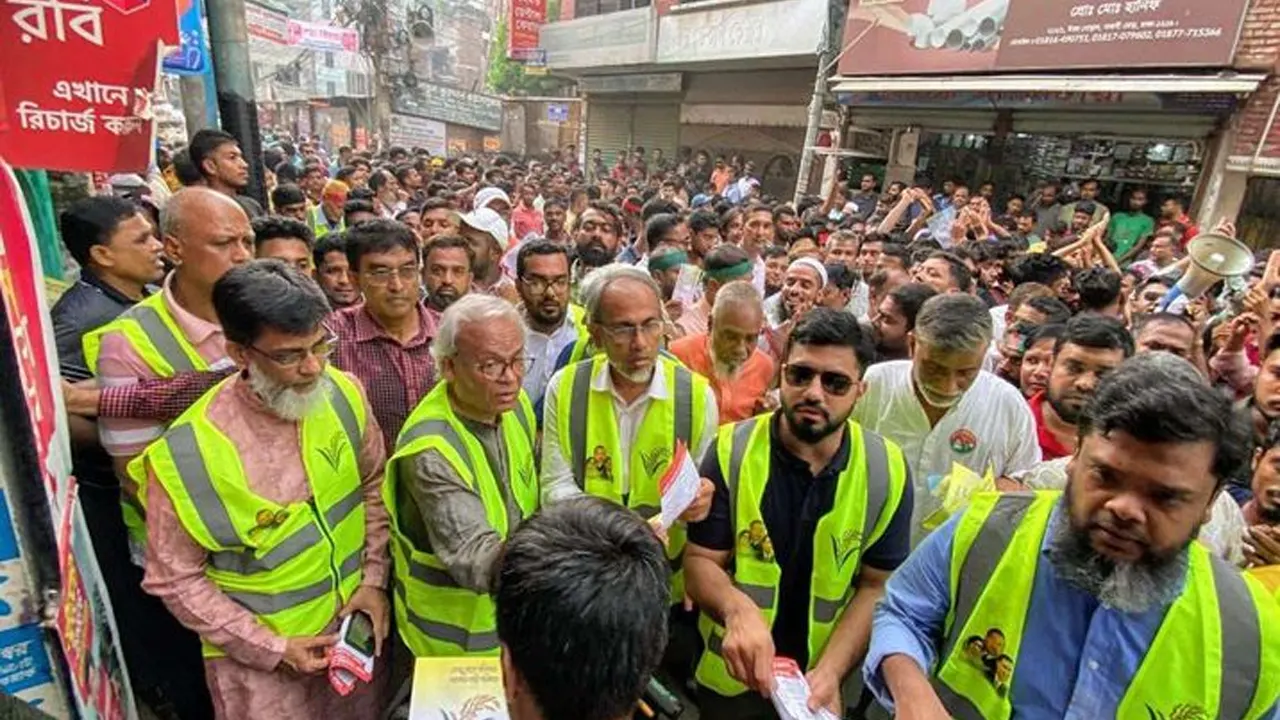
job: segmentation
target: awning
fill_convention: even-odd
[[[1214,75],[1176,74],[1146,75],[1071,75],[1015,74],[944,76],[837,76],[830,80],[832,93],[906,92],[1071,92],[1216,93],[1252,93],[1266,78],[1266,74],[1241,74],[1228,72]]]

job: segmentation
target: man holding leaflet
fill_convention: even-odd
[[[791,333],[784,357],[781,391],[782,411],[723,427],[716,444],[703,459],[702,473],[716,488],[708,518],[690,525],[684,565],[689,595],[704,612],[700,624],[707,645],[697,669],[700,713],[708,720],[776,717],[767,697],[772,688],[774,656],[790,658],[808,673],[812,708],[826,707],[840,717],[845,713],[839,689],[845,677],[860,664],[868,644],[873,608],[891,571],[906,559],[909,551],[912,487],[901,449],[848,419],[863,390],[862,375],[874,352],[854,316],[820,307],[807,313]]]

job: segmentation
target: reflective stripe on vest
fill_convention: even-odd
[[[111,322],[84,335],[82,343],[88,368],[97,375],[102,338],[113,331],[122,333],[140,357],[157,376],[169,377],[178,373],[208,369],[207,364],[200,357],[197,350],[175,328],[176,320],[170,318],[166,321],[167,308],[162,293],[155,293],[127,310]],[[134,324],[151,347],[139,347],[135,344],[138,338],[132,337],[130,330],[124,329]]]
[[[395,583],[396,599],[404,611],[409,623],[421,633],[438,642],[456,645],[465,652],[479,654],[496,652],[500,646],[496,630],[472,633],[464,628],[449,624],[430,620],[415,612],[407,600],[404,584],[397,579]]]
[[[170,365],[175,373],[192,371],[196,369],[177,338],[155,309],[144,305],[136,305],[125,313],[136,321],[160,354]]]
[[[261,593],[229,590],[224,591],[226,595],[254,613],[262,616],[276,614],[324,597],[333,591],[333,579],[325,579],[303,588],[281,593]],[[345,580],[360,569],[363,548],[347,556],[339,567],[339,576]]]
[[[1237,570],[1199,546],[1193,546],[1188,552],[1203,554],[1211,572],[1218,611],[1222,664],[1219,680],[1217,719],[1234,720],[1247,717],[1259,688],[1263,665],[1262,629],[1258,617],[1259,610],[1244,579]],[[1033,521],[1027,515],[1035,503],[1052,501],[1043,493],[1007,493],[999,496],[983,521],[963,560],[954,592],[952,620],[939,655],[939,672],[951,658],[1000,563],[1013,544],[1015,533],[1023,523]],[[974,702],[954,689],[935,674],[930,681],[949,713],[960,720],[983,720],[986,716]],[[1152,655],[1149,650],[1142,663],[1162,660]],[[1194,569],[1189,569],[1187,583],[1196,582]],[[1170,704],[1178,704],[1177,692],[1170,692]],[[1134,679],[1144,671],[1141,664]],[[1166,682],[1177,680],[1161,676]]]

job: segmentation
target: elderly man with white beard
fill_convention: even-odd
[[[315,281],[278,260],[259,260],[226,273],[213,287],[212,303],[227,339],[227,352],[240,370],[205,394],[129,467],[130,474],[145,483],[148,514],[144,590],[160,598],[173,615],[202,639],[206,676],[217,718],[369,718],[380,709],[381,670],[349,696],[340,696],[328,682],[329,650],[341,618],[360,610],[372,619],[378,655],[389,627],[389,605],[383,588],[387,577],[388,516],[380,494],[385,453],[381,432],[358,381],[327,364],[337,339],[322,322],[330,308]]]
[[[1234,417],[1228,401],[1207,385],[1189,362],[1157,352],[1130,359],[1101,381],[1079,422],[1079,441],[1069,465],[1066,492],[981,493],[925,541],[887,583],[885,599],[876,611],[864,678],[879,700],[902,718],[1277,718],[1280,693],[1280,609],[1260,585],[1194,541],[1226,481],[1246,459],[1247,430]]]

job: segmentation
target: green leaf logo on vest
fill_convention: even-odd
[[[327,445],[318,449],[318,453],[322,456],[334,471],[339,471],[341,464],[343,455],[342,450],[347,441],[344,435],[340,432],[336,432],[331,436]]]
[[[1147,705],[1146,707],[1149,716],[1149,720],[1209,720],[1209,716],[1207,712],[1204,708],[1188,703],[1174,705],[1170,713],[1166,714]]]
[[[860,548],[860,533],[853,530],[847,530],[842,537],[838,539],[833,535],[831,539],[833,558],[838,569],[843,571],[843,567],[854,555]]]
[[[672,455],[671,449],[666,447],[660,447],[640,452],[641,461],[646,473],[651,477],[655,477],[661,475],[666,469],[670,462]]]

